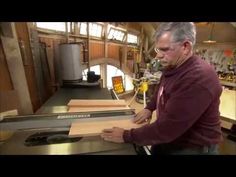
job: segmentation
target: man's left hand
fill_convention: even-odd
[[[123,135],[124,131],[124,129],[116,127],[111,128],[113,129],[104,129],[101,135],[102,138],[106,141],[108,141],[118,143],[124,143]]]

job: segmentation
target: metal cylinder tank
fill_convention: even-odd
[[[65,82],[78,82],[82,81],[82,70],[81,61],[81,57],[80,52],[81,54],[81,48],[80,44],[76,44],[70,43],[72,44],[67,43],[69,44],[60,44],[59,48],[60,54],[61,66],[62,72],[61,70],[62,76],[62,80]]]

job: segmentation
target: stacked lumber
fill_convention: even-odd
[[[77,99],[73,99],[71,100],[70,100],[67,106],[68,106],[68,112],[81,112],[98,111],[102,111],[119,110],[127,110],[131,108],[126,104],[125,100],[89,100]]]
[[[143,124],[135,124],[132,119],[111,119],[107,118],[109,119],[98,120],[80,121],[72,123],[69,134],[69,137],[79,137],[96,136],[101,134],[104,129],[109,129],[115,127],[119,127],[128,130],[132,128],[137,128],[143,126]],[[121,110],[128,110],[131,108],[126,104],[125,100],[84,100],[72,99],[68,104],[68,112],[81,112],[98,111],[102,111]]]

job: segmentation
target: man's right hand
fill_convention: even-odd
[[[140,124],[148,121],[151,119],[152,113],[151,111],[147,109],[143,109],[143,110],[136,114],[134,118],[134,123]]]

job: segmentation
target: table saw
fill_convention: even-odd
[[[0,144],[0,154],[3,155],[7,154],[12,155],[60,155],[87,154],[110,154],[114,155],[119,154],[127,154],[131,155],[140,154],[145,154],[144,148],[129,144],[120,144],[104,141],[100,136],[84,137],[68,137],[69,130],[72,122],[80,120],[80,121],[101,120],[105,118],[114,119],[118,118],[123,119],[131,117],[135,114],[133,110],[123,110],[100,112],[67,113],[67,103],[72,99],[114,99],[114,93],[107,89],[97,88],[61,88],[33,115],[27,115],[11,117],[12,118],[5,117],[0,123],[0,130],[10,130],[15,132],[11,138]]]

